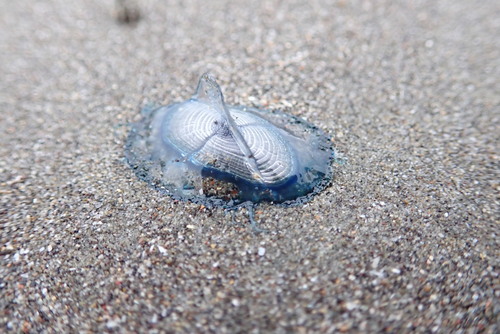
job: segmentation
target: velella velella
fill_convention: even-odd
[[[125,158],[138,177],[156,189],[177,199],[186,200],[210,206],[233,208],[249,203],[272,202],[277,204],[290,205],[301,203],[326,187],[332,176],[331,162],[334,152],[329,138],[317,127],[297,117],[278,111],[268,111],[250,107],[226,105],[221,89],[212,75],[206,73],[200,78],[195,94],[186,101],[156,108],[144,108],[142,120],[133,124],[125,146]]]

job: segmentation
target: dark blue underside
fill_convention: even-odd
[[[239,202],[243,202],[250,201],[256,203],[267,201],[279,203],[295,199],[299,197],[303,196],[312,191],[319,181],[323,178],[324,174],[320,173],[316,176],[312,182],[299,182],[299,176],[295,175],[290,177],[279,184],[268,185],[249,181],[237,176],[209,167],[204,167],[202,170],[202,177],[208,177],[234,184],[238,188],[239,192],[238,196],[235,200]]]

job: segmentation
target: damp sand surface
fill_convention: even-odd
[[[374,3],[358,1],[182,2],[141,1],[139,21],[117,20],[113,1],[87,1],[73,4],[63,1],[28,2],[23,0],[0,5],[0,332],[256,332],[417,332],[498,333],[499,293],[499,93],[499,2],[441,1],[385,1]],[[130,123],[140,121],[140,110],[153,101],[165,105],[189,97],[199,76],[208,70],[216,75],[229,104],[280,110],[315,124],[330,137],[344,163],[336,165],[333,183],[305,205],[285,208],[263,203],[255,212],[255,218],[268,233],[253,234],[245,209],[231,213],[165,197],[136,178],[124,160],[123,150]]]

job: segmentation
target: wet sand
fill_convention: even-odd
[[[494,333],[499,331],[499,229],[500,7],[496,1],[396,1],[313,1],[261,2],[141,1],[139,22],[130,24],[118,22],[112,1],[87,1],[76,4],[60,1],[0,3],[0,332],[125,332],[254,333],[415,332]],[[341,163],[335,163],[335,178],[328,188],[302,207],[284,208],[268,204],[257,207],[256,220],[270,233],[253,234],[246,210],[237,211],[235,218],[223,211],[164,197],[137,178],[124,162],[123,148],[130,123],[138,120],[141,107],[150,103],[166,104],[184,100],[193,94],[199,76],[208,70],[218,77],[228,103],[282,110],[312,122],[331,136]]]

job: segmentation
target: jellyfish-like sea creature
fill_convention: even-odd
[[[279,111],[273,112],[247,107],[226,105],[220,88],[211,74],[204,74],[199,81],[195,94],[186,101],[143,111],[144,117],[140,122],[134,124],[127,140],[125,152],[126,159],[138,177],[158,190],[175,198],[199,203],[209,206],[220,206],[228,209],[244,205],[249,206],[265,201],[285,205],[293,205],[302,203],[326,187],[332,176],[331,164],[334,154],[330,139],[318,128],[296,117]]]

